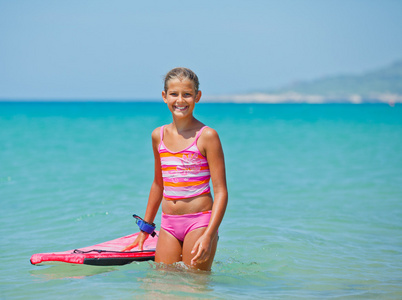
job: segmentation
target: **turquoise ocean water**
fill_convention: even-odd
[[[229,193],[229,205],[221,227],[218,249],[211,273],[187,271],[183,266],[158,270],[153,262],[133,263],[125,266],[103,267],[70,265],[34,266],[29,263],[30,255],[40,252],[60,251],[86,246],[129,234],[137,230],[132,213],[143,215],[153,174],[153,158],[150,135],[153,128],[171,121],[170,113],[162,103],[0,103],[0,248],[0,299],[181,299],[255,299],[402,299],[402,105],[300,105],[198,104],[195,116],[219,132],[225,152]],[[155,222],[160,223],[160,212]]]

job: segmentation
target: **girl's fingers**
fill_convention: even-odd
[[[141,232],[137,237],[134,242],[123,249],[122,252],[130,250],[137,246],[139,246],[140,251],[143,251],[143,245],[145,241],[148,237],[148,235],[144,236],[143,236]]]
[[[191,252],[191,254],[197,253],[196,254],[192,259],[191,262],[192,265],[195,265],[200,255],[200,250],[198,242],[197,241],[193,248]]]
[[[124,252],[130,250],[135,247],[135,246],[131,244],[132,245],[127,246],[123,249],[120,251]]]
[[[198,263],[202,263],[206,261],[209,255],[208,254],[206,250],[206,249],[203,248],[201,244],[199,246],[197,243],[196,248],[197,249],[193,249],[192,253],[194,253],[197,251],[196,255],[192,258],[191,263],[192,265],[196,265]]]
[[[198,240],[194,245],[192,250],[191,253],[192,254],[196,253],[198,249]]]
[[[140,242],[136,239],[133,243],[125,247],[122,251],[122,252],[127,251],[128,251],[134,248],[138,245],[140,245],[141,249],[142,252],[142,247],[143,241],[142,244],[140,240]]]
[[[138,245],[138,243],[139,242],[135,241],[133,243],[125,247],[122,251],[122,252],[131,250],[132,249]]]

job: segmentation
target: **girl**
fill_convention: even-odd
[[[161,228],[156,249],[155,262],[170,264],[182,261],[187,265],[203,270],[210,270],[217,246],[218,236],[218,229],[226,209],[228,198],[223,150],[217,132],[203,124],[193,116],[195,104],[200,101],[201,95],[198,78],[194,72],[186,68],[175,68],[168,72],[165,78],[162,97],[172,114],[173,119],[172,123],[155,129],[152,134],[152,141],[155,160],[155,173],[148,200],[144,221],[150,225],[153,221],[162,202],[162,213]],[[122,251],[129,250],[137,246],[142,250],[144,241],[149,237],[148,233],[141,231],[136,240]],[[214,202],[210,190],[210,178],[213,184]]]

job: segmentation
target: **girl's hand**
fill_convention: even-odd
[[[141,231],[138,235],[134,242],[131,244],[127,246],[123,249],[121,250],[122,252],[131,250],[132,249],[137,246],[139,246],[140,251],[144,250],[143,249],[143,245],[146,239],[148,238],[149,234]]]
[[[209,259],[211,252],[212,243],[211,238],[207,235],[203,234],[196,242],[191,252],[191,254],[197,253],[196,254],[193,258],[192,257],[191,264],[193,266],[207,261]]]

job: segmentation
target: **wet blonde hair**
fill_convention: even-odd
[[[171,70],[165,75],[164,82],[164,91],[167,92],[168,88],[169,81],[174,79],[183,80],[188,80],[192,82],[193,82],[196,94],[199,90],[199,81],[197,75],[191,70],[187,68],[179,67],[178,67]]]

